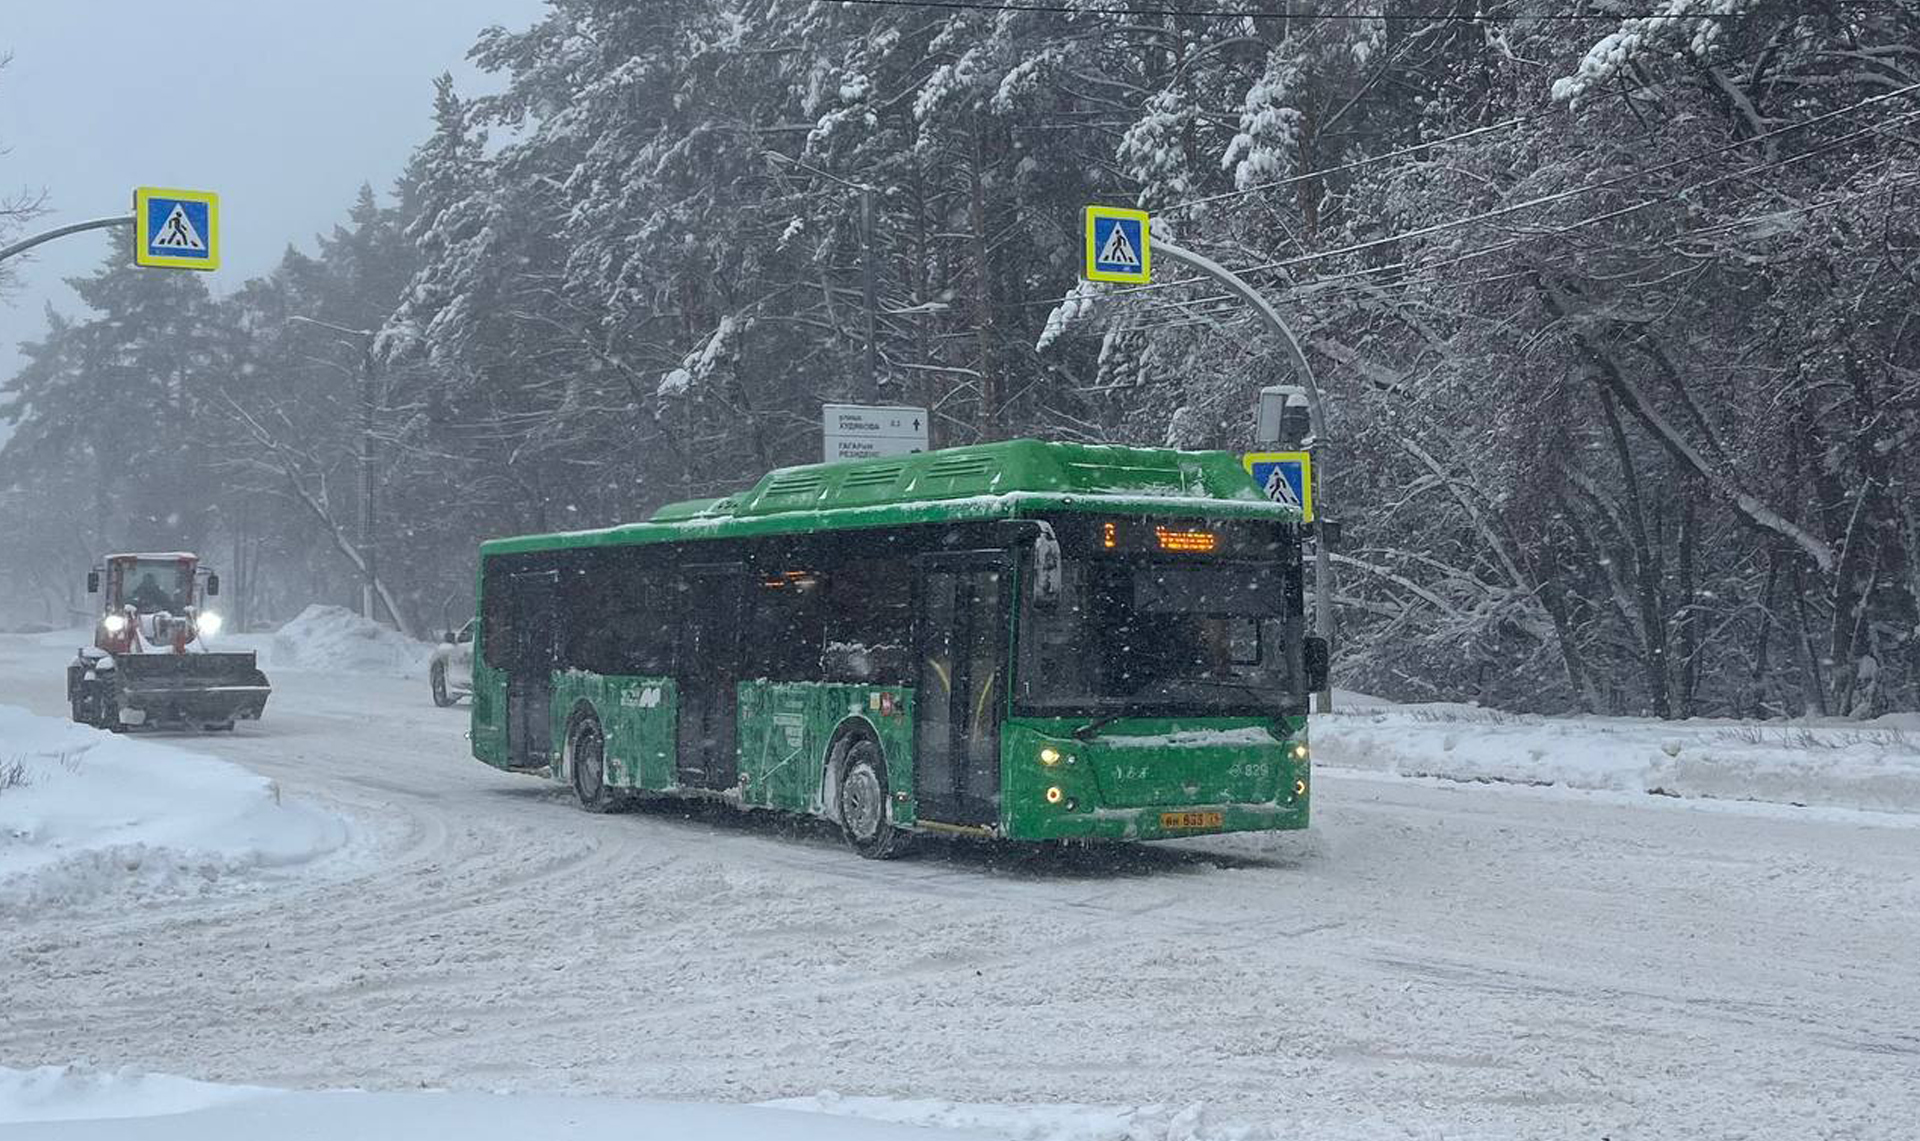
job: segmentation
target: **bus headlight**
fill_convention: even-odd
[[[1303,742],[1298,742],[1293,745],[1290,751],[1291,758],[1297,761],[1305,761],[1309,755],[1309,749],[1307,744]]]
[[[1064,798],[1064,794],[1061,788],[1057,786],[1051,786],[1046,789],[1045,796],[1046,801],[1050,804],[1056,805],[1061,803]]]
[[[217,635],[222,625],[222,618],[217,612],[205,612],[198,615],[196,619],[196,631],[203,636],[212,636]]]
[[[123,632],[127,626],[127,622],[124,616],[120,614],[107,614],[102,621],[102,625],[106,632],[117,635]]]
[[[1294,785],[1294,790],[1296,797],[1302,797],[1306,795],[1307,789],[1306,781],[1297,779]]]
[[[1059,763],[1061,755],[1057,749],[1050,746],[1041,748],[1038,755],[1039,762],[1044,766],[1051,767]]]

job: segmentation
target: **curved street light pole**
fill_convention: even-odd
[[[133,224],[135,220],[132,214],[107,217],[74,223],[52,229],[22,240],[0,249],[0,262],[50,240],[76,233],[97,229]]]
[[[1268,300],[1237,274],[1203,255],[1156,236],[1152,238],[1152,250],[1216,280],[1235,295],[1247,302],[1281,341],[1308,393],[1310,426],[1316,444],[1328,439],[1325,406],[1312,369],[1295,335]],[[1331,641],[1333,634],[1332,591],[1332,569],[1327,535],[1323,531],[1315,537],[1315,626],[1321,636]],[[1324,464],[1315,463],[1315,514],[1325,518],[1328,482]],[[1332,710],[1332,689],[1330,679],[1318,696],[1318,712]]]

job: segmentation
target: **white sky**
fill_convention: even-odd
[[[542,15],[543,0],[198,0],[184,4],[99,0],[0,0],[0,53],[13,56],[0,82],[0,188],[46,190],[49,209],[29,230],[129,211],[136,184],[211,189],[221,194],[222,269],[210,275],[209,286],[221,294],[272,268],[290,243],[311,251],[314,237],[342,219],[362,181],[385,197],[411,151],[430,131],[433,76],[451,69],[463,94],[498,89],[499,79],[479,73],[464,59],[479,30],[492,23],[525,28]],[[11,261],[20,285],[0,300],[0,377],[11,376],[20,363],[16,343],[41,337],[47,303],[70,315],[82,307],[62,278],[87,274],[131,241],[123,228],[61,238]]]

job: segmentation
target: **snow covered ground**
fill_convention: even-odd
[[[1403,706],[1359,703],[1351,706],[1336,703],[1336,714],[1315,721],[1312,731],[1317,761],[1358,770],[1465,781],[1495,782],[1915,814],[1920,814],[1920,735],[1913,715],[1897,715],[1866,723],[1761,724],[1700,719],[1677,723],[1627,718],[1547,718],[1444,703]]]
[[[85,1067],[43,1067],[26,1071],[0,1068],[0,1134],[78,1141],[258,1141],[262,1138],[325,1141],[365,1138],[459,1138],[463,1141],[686,1141],[760,1141],[770,1138],[810,1141],[985,1141],[1006,1135],[826,1115],[797,1108],[478,1092],[325,1090],[299,1091],[214,1084],[158,1075],[93,1070]]]
[[[421,678],[284,669],[265,720],[228,735],[137,737],[235,761],[353,824],[346,848],[258,890],[16,912],[0,924],[0,1064],[27,1070],[84,1061],[206,1081],[298,1089],[502,1091],[785,1107],[1042,1141],[1222,1141],[1229,1138],[1908,1137],[1920,1110],[1920,818],[1893,812],[1649,796],[1609,777],[1544,786],[1399,777],[1426,748],[1485,762],[1479,727],[1388,711],[1324,720],[1313,832],[1066,853],[939,844],[893,865],[861,862],[819,827],[712,810],[669,808],[591,817],[546,783],[489,771],[466,756],[465,709],[433,709]],[[29,638],[0,638],[0,701],[61,715],[61,655]],[[1620,727],[1633,742],[1678,733],[1706,750],[1720,726]],[[1592,736],[1569,730],[1537,766]],[[1791,753],[1787,742],[1718,744]],[[1539,743],[1562,727],[1524,726]]]
[[[117,735],[35,715],[14,706],[0,705],[0,764],[18,784],[0,791],[0,922],[114,897],[117,905],[200,894],[257,880],[262,872],[288,869],[340,848],[346,842],[347,824],[336,815],[283,799],[277,783],[237,765],[150,741]]]

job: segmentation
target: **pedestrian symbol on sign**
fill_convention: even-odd
[[[1126,228],[1116,224],[1109,229],[1109,235],[1096,260],[1098,263],[1129,268],[1138,268],[1139,259],[1128,237]]]
[[[188,217],[183,204],[176,202],[160,228],[159,234],[149,243],[155,249],[194,251],[203,251],[207,246]]]
[[[1243,457],[1244,466],[1268,498],[1299,511],[1303,521],[1312,522],[1315,517],[1312,486],[1311,454],[1304,452],[1249,453]]]
[[[1133,283],[1145,283],[1151,280],[1151,239],[1148,214],[1143,211],[1116,207],[1088,206],[1085,211],[1085,258],[1084,275],[1088,280]]]

